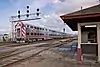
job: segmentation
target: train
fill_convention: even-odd
[[[17,22],[14,27],[15,27],[15,37],[16,41],[22,41],[20,40],[25,41],[32,41],[41,39],[42,40],[52,39],[57,38],[62,38],[67,37],[67,33],[63,32],[58,32],[60,31],[53,30],[46,28],[37,26],[30,24],[29,24],[22,22]]]

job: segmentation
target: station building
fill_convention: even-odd
[[[64,22],[65,23],[74,31],[78,31],[78,51],[77,49],[78,55],[78,60],[81,64],[82,60],[82,56],[84,60],[84,55],[86,54],[95,56],[95,61],[96,59],[99,63],[100,61],[100,4],[98,5],[97,5],[84,9],[82,9],[78,11],[71,13],[60,16],[61,18]]]

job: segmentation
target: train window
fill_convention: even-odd
[[[36,34],[39,35],[39,33]]]
[[[42,35],[44,35],[43,33]]]
[[[49,34],[49,36],[52,36],[52,34]]]
[[[36,35],[36,33],[33,34]]]
[[[33,35],[33,33],[30,34]]]
[[[35,27],[34,27],[35,29],[37,28]]]
[[[39,29],[39,27],[36,28]]]
[[[29,27],[29,25],[26,26]]]
[[[39,29],[42,30],[42,28]]]
[[[30,28],[33,28],[33,26],[30,26]]]
[[[29,35],[29,33],[26,33],[26,35]]]
[[[44,28],[41,28],[41,30],[44,30]]]

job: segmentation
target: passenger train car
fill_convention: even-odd
[[[16,41],[19,40],[26,40],[24,41],[35,40],[42,39],[43,40],[47,39],[60,38],[66,37],[67,34],[63,32],[60,32],[53,30],[45,28],[32,25],[21,22],[17,22],[15,25],[15,37]]]

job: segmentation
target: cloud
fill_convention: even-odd
[[[5,14],[1,17],[3,18],[0,18],[0,24],[1,22],[0,27],[1,29],[7,31],[9,27],[10,30],[11,28],[11,23],[9,21],[9,17],[13,15],[17,15],[17,11],[20,10],[21,10],[21,14],[25,14],[26,12],[26,6],[29,5],[30,7],[30,13],[36,12],[36,9],[39,8],[40,8],[41,15],[41,19],[39,20],[32,21],[26,22],[29,23],[29,22],[32,23],[34,25],[42,26],[45,27],[58,30],[61,31],[62,31],[63,28],[66,27],[66,32],[72,32],[72,31],[67,25],[65,26],[63,22],[59,16],[63,14],[69,13],[77,10],[80,10],[81,5],[83,8],[83,9],[93,5],[98,4],[98,0],[9,0],[11,4],[9,4],[10,8],[8,7],[9,8],[4,11],[2,11],[0,15]],[[7,26],[4,25],[7,24]]]
[[[74,11],[79,10],[81,9],[81,5],[84,9],[85,8],[98,4],[98,0],[74,0],[76,1],[70,0],[58,0],[61,2],[55,3],[54,4],[56,11],[56,13],[61,14],[69,13]]]

